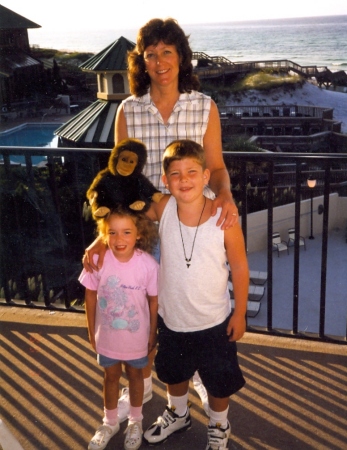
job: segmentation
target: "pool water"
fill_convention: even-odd
[[[38,147],[46,147],[57,148],[58,144],[58,136],[54,136],[54,132],[61,124],[25,124],[7,131],[0,133],[0,146]],[[25,164],[25,160],[24,156],[18,155],[10,155],[10,161],[14,164]],[[41,156],[31,158],[34,165],[46,160],[46,158]]]
[[[58,138],[54,134],[54,132],[61,124],[26,124],[19,127],[0,133],[0,146],[14,146],[37,147],[57,147]]]

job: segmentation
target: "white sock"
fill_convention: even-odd
[[[146,378],[144,378],[144,391],[145,393],[153,391],[152,390],[152,377],[150,374],[150,377]]]
[[[188,392],[184,395],[179,397],[170,395],[169,393],[167,394],[168,402],[168,407],[174,411],[178,416],[183,416],[186,414],[187,408],[188,396]]]
[[[209,419],[209,425],[214,426],[218,424],[221,428],[226,429],[228,425],[228,420],[227,418],[229,407],[224,411],[220,412],[213,411],[210,407],[209,412],[210,421]]]

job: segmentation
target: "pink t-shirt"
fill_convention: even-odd
[[[124,361],[142,358],[147,355],[150,322],[148,301],[146,295],[157,296],[158,264],[152,256],[145,252],[136,250],[131,260],[125,263],[118,261],[109,249],[105,256],[103,267],[97,272],[90,273],[83,270],[79,278],[82,285],[91,290],[97,290],[97,299],[95,325],[96,352],[110,358]]]

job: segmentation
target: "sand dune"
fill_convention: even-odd
[[[334,109],[334,119],[341,122],[341,132],[347,134],[347,93],[327,90],[324,88],[320,88],[310,82],[306,82],[302,87],[298,87],[294,90],[278,88],[273,89],[267,92],[263,91],[251,90],[237,97],[231,96],[225,105],[233,105],[237,104],[242,105],[306,105],[314,106],[329,107]]]

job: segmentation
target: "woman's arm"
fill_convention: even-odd
[[[236,341],[241,339],[246,329],[246,318],[248,294],[249,282],[249,271],[244,239],[240,225],[238,223],[233,227],[224,231],[224,239],[226,251],[232,277],[233,288],[235,300],[235,306],[234,311],[227,328],[227,334],[230,336],[229,341]]]
[[[222,153],[221,128],[218,109],[215,103],[211,100],[211,107],[209,121],[203,142],[203,146],[205,151],[207,167],[210,171],[211,175],[209,186],[216,195],[213,205],[212,215],[215,215],[218,207],[223,208],[219,219],[216,226],[222,225],[222,229],[227,229],[238,223],[238,210],[233,200],[230,185],[230,178],[224,162]]]
[[[122,140],[128,138],[128,136],[126,120],[122,104],[120,104],[117,110],[117,112],[115,122],[115,145],[121,141]]]

